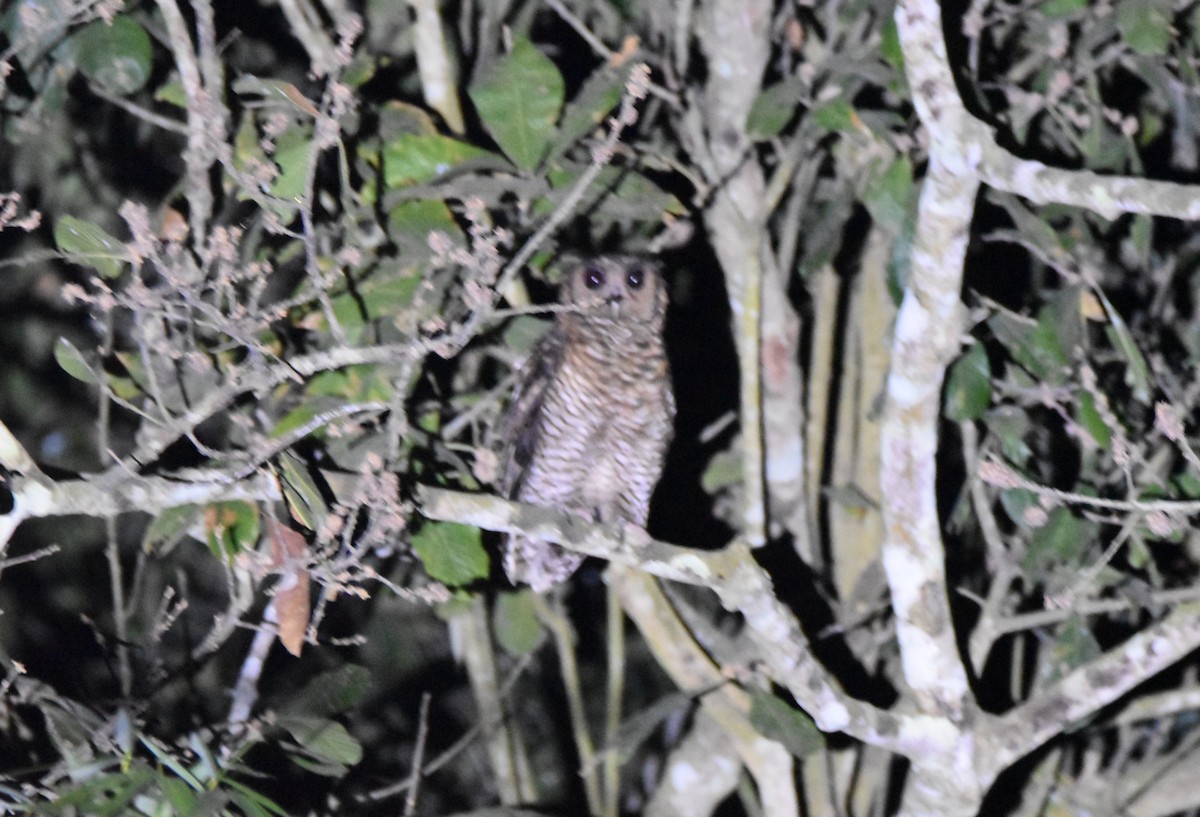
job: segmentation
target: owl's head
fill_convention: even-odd
[[[661,324],[667,305],[667,289],[661,268],[656,261],[641,256],[607,255],[578,260],[571,264],[563,283],[561,300],[566,305],[576,306],[585,320],[630,325],[645,324],[652,329]]]

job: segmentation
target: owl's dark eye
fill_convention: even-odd
[[[593,266],[589,266],[584,269],[583,273],[584,275],[585,285],[588,289],[595,290],[605,285],[606,279],[604,272],[600,269]]]
[[[641,288],[644,284],[645,278],[644,270],[639,267],[635,267],[628,272],[627,277],[627,283],[630,289],[636,290]]]

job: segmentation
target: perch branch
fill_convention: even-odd
[[[825,732],[843,731],[865,742],[903,754],[928,752],[940,735],[949,734],[950,724],[935,717],[887,713],[842,692],[815,658],[792,612],[776,598],[769,576],[755,561],[744,540],[735,540],[719,552],[702,551],[653,540],[642,529],[627,525],[619,529],[589,523],[580,518],[541,507],[507,501],[496,497],[421,486],[418,492],[421,512],[428,518],[469,524],[496,532],[519,533],[534,540],[555,543],[570,550],[605,559],[665,579],[707,587],[714,591],[727,609],[742,613],[767,672],[788,689]]]

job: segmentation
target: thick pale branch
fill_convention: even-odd
[[[934,494],[939,396],[946,365],[956,352],[962,325],[960,291],[969,223],[980,181],[1040,201],[1053,201],[1088,207],[1110,217],[1125,211],[1193,218],[1200,214],[1200,189],[1075,171],[1062,171],[1015,159],[997,147],[986,127],[968,114],[959,98],[945,49],[940,4],[935,0],[904,0],[897,9],[896,18],[915,107],[930,135],[930,168],[923,190],[910,281],[896,327],[882,455],[884,508],[888,535],[884,559],[894,604],[905,673],[920,706],[973,725],[959,734],[959,745],[953,753],[915,758],[901,814],[974,814],[978,809],[984,789],[1001,769],[1080,718],[1111,701],[1197,647],[1199,608],[1189,605],[1059,682],[995,724],[983,723],[970,698],[946,600],[943,551]]]
[[[659,664],[681,689],[688,691],[708,688],[713,690],[699,699],[704,711],[720,725],[756,781],[763,803],[764,817],[790,817],[798,812],[791,756],[783,746],[758,734],[749,720],[750,700],[739,687],[724,683],[721,670],[701,648],[682,621],[657,582],[648,576],[626,568],[618,568],[608,573],[608,579],[621,601],[621,606],[637,625]]]
[[[765,181],[761,167],[751,154],[744,123],[761,86],[762,77],[770,52],[769,26],[772,4],[764,0],[717,0],[707,5],[700,16],[700,41],[708,61],[708,79],[704,94],[703,116],[709,139],[703,149],[712,160],[708,181],[717,188],[704,220],[724,273],[731,308],[740,373],[740,415],[744,492],[743,534],[754,548],[766,542],[762,408],[761,341],[762,273],[759,251],[763,245]]]
[[[960,293],[969,228],[979,182],[955,160],[954,145],[934,140],[920,202],[910,278],[896,323],[886,395],[887,403],[881,438],[881,494],[886,534],[882,557],[891,592],[905,676],[923,709],[959,719],[971,705],[966,673],[958,653],[946,588],[945,557],[937,508],[935,479],[941,387],[946,367],[958,350],[963,323]],[[946,110],[935,82],[945,61],[917,56],[944,53],[937,2],[908,3],[896,12],[904,52],[915,56],[906,62],[911,87],[933,97],[916,103],[924,119]]]
[[[50,481],[31,479],[15,479],[11,487],[14,498],[14,508],[0,519],[20,519],[76,515],[104,518],[130,512],[143,512],[153,515],[178,506],[233,500],[260,501],[274,501],[283,499],[275,476],[263,473],[238,481],[233,481],[219,474],[206,481],[183,481],[154,476],[126,475],[121,479],[105,478]]]
[[[1189,185],[1125,176],[1105,176],[1089,171],[1052,168],[1036,161],[1016,158],[998,146],[987,126],[972,119],[964,131],[964,148],[980,155],[979,172],[983,181],[992,187],[1020,195],[1036,203],[1059,203],[1090,209],[1111,220],[1124,213],[1155,215],[1193,221],[1200,219],[1200,185]]]
[[[414,11],[413,41],[424,98],[429,106],[441,114],[448,127],[456,134],[463,134],[465,126],[454,73],[442,27],[439,5],[435,0],[407,0]]]
[[[903,44],[915,106],[931,137],[931,152],[939,154],[943,162],[954,163],[956,171],[973,174],[989,186],[1024,197],[1038,204],[1056,203],[1088,208],[1110,219],[1129,212],[1191,220],[1200,219],[1200,185],[1186,185],[1126,176],[1105,176],[1090,171],[1053,168],[1036,161],[1017,158],[997,144],[990,127],[967,112],[958,93],[942,41],[940,11],[935,0],[903,3],[896,19],[908,19],[910,33]]]
[[[1076,669],[1001,718],[1003,754],[999,759],[1005,765],[1014,761],[1077,722],[1115,701],[1141,683],[1179,661],[1200,647],[1200,603],[1188,603],[1177,608],[1162,620],[1133,636],[1114,649]]]
[[[589,523],[582,519],[550,509],[503,500],[493,496],[459,492],[422,486],[418,492],[422,513],[429,518],[464,523],[499,532],[518,532],[536,540],[554,543],[571,550],[626,565],[662,578],[705,586],[715,591],[726,608],[741,613],[769,674],[787,688],[824,731],[842,731],[865,742],[908,755],[950,750],[944,739],[955,731],[945,719],[929,716],[912,717],[884,712],[844,694],[815,659],[794,615],[776,598],[769,575],[756,563],[743,540],[736,540],[720,551],[710,552],[680,547],[652,539],[640,529],[628,525],[619,530]]]

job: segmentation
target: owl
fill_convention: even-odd
[[[501,488],[509,498],[579,515],[603,524],[626,522],[646,526],[651,496],[662,470],[665,454],[673,434],[675,404],[662,334],[668,296],[661,269],[655,262],[642,257],[611,255],[578,261],[571,266],[562,284],[560,299],[565,309],[556,315],[556,323],[519,368],[520,382],[501,428],[503,437]],[[584,558],[553,545],[514,535],[505,542],[504,567],[511,582],[526,582],[539,593],[570,577]]]

